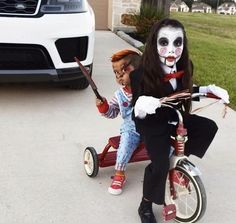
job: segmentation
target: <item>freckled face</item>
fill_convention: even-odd
[[[183,32],[181,28],[176,28],[169,26],[160,29],[159,32],[157,39],[157,49],[161,62],[170,67],[171,67],[177,63],[181,56],[183,51],[183,42],[184,36]]]

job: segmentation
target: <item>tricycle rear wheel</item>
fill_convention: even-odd
[[[96,177],[98,173],[99,169],[99,161],[98,156],[96,150],[92,147],[87,147],[84,152],[84,166],[86,174],[90,177]]]

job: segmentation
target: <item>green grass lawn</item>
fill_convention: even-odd
[[[236,16],[210,14],[196,13],[172,13],[170,17],[177,19],[183,23],[186,29],[189,45],[190,56],[194,64],[194,80],[196,84],[201,85],[215,84],[228,90],[230,97],[230,106],[234,109],[236,109]]]

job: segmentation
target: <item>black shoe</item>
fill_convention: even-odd
[[[141,205],[138,210],[139,215],[142,223],[157,223],[157,222],[153,213],[152,208],[143,208]]]

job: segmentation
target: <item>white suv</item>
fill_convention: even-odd
[[[75,55],[92,75],[93,55],[94,51],[95,23],[94,12],[86,0],[0,0],[0,7],[0,82],[18,82],[51,81],[62,82],[71,87],[77,89],[83,89],[87,87],[88,83],[74,59]]]

